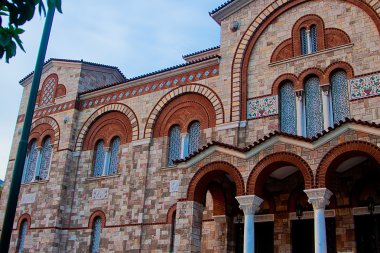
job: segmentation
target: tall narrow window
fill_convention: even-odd
[[[99,141],[96,146],[95,161],[94,165],[93,176],[101,176],[103,173],[104,164],[105,156],[104,147],[104,143],[103,141]]]
[[[297,130],[296,107],[296,99],[294,90],[293,85],[291,82],[286,82],[280,86],[279,94],[280,102],[280,125],[281,131],[292,134],[297,134]]]
[[[176,212],[175,210],[172,216],[172,223],[171,230],[170,247],[169,252],[172,253],[174,252],[174,248],[175,236],[176,220]]]
[[[168,165],[171,166],[174,164],[173,161],[174,160],[180,159],[181,153],[181,131],[179,126],[177,125],[176,125],[172,127],[169,133],[169,146]]]
[[[337,124],[340,120],[344,120],[347,117],[349,117],[348,93],[347,88],[347,79],[346,72],[341,70],[334,73],[331,77],[330,83],[331,81],[332,100],[333,122]]]
[[[118,137],[117,137],[113,139],[111,143],[110,154],[110,162],[109,169],[107,174],[115,174],[117,171],[119,159],[118,158],[120,142],[120,138]]]
[[[102,225],[102,221],[101,217],[96,217],[94,220],[93,224],[91,240],[91,253],[99,253],[100,245],[101,233]]]
[[[42,91],[43,96],[41,102],[40,101],[40,106],[42,106],[50,104],[54,102],[54,96],[57,82],[56,78],[51,77],[46,83]]]
[[[189,128],[189,149],[188,147],[189,154],[191,154],[198,150],[199,145],[200,133],[200,123],[197,121],[196,121],[192,123]]]
[[[305,98],[306,120],[306,134],[308,137],[312,137],[319,133],[323,131],[323,126],[324,126],[323,122],[322,99],[321,94],[320,83],[318,77],[312,77],[306,80],[304,89],[305,93]]]
[[[27,233],[28,225],[28,224],[27,220],[23,220],[21,223],[20,228],[18,240],[16,252],[21,253],[23,252],[24,248],[25,238]]]
[[[37,141],[35,140],[34,139],[30,145],[30,146],[28,154],[28,159],[25,165],[27,166],[25,167],[24,168],[24,172],[25,174],[23,183],[28,183],[33,181],[34,180],[35,172],[37,164],[38,153],[37,146]]]
[[[302,56],[304,54],[308,54],[308,34],[306,28],[301,28],[300,32],[301,44],[301,52]]]
[[[312,53],[316,52],[318,48],[317,47],[317,29],[316,25],[312,25],[310,28],[309,36],[310,38],[310,53]]]
[[[52,151],[51,138],[49,137],[44,140],[42,148],[41,161],[41,166],[39,170],[39,174],[35,176],[37,177],[41,180],[45,180],[48,178],[48,174],[50,166],[51,161]]]

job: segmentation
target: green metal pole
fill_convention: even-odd
[[[54,15],[55,9],[54,7],[49,7],[46,18],[43,32],[37,59],[29,97],[20,141],[18,147],[10,186],[9,193],[2,230],[0,245],[0,252],[8,252],[12,231],[20,188],[25,160],[27,151],[28,142],[33,115],[40,81],[47,48]]]

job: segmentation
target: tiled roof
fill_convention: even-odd
[[[211,15],[215,14],[216,13],[225,7],[229,5],[236,0],[229,0],[210,12],[208,13]]]
[[[183,159],[175,160],[174,163],[181,163],[187,161],[213,146],[217,146],[222,147],[236,151],[243,152],[247,152],[266,141],[276,136],[283,136],[291,138],[308,142],[313,142],[317,140],[323,136],[335,130],[345,124],[350,123],[354,123],[362,125],[371,127],[380,128],[380,124],[375,123],[366,121],[358,120],[351,118],[345,118],[345,120],[342,120],[338,123],[334,124],[334,126],[327,129],[329,130],[324,130],[320,133],[315,136],[310,138],[291,134],[279,131],[275,131],[267,135],[250,145],[244,148],[240,148],[233,145],[228,144],[216,141],[209,143]]]
[[[195,52],[181,56],[184,58],[185,58],[199,54],[203,53],[217,49],[221,48],[219,47],[221,46],[217,46],[213,47],[206,49]]]
[[[118,67],[107,65],[91,62],[80,60],[63,59],[53,58],[48,59],[50,60],[45,61],[44,65],[45,65],[52,61],[68,62],[73,63],[81,63],[94,66],[108,68],[113,69],[119,72],[120,74],[125,80],[126,81],[127,79]],[[21,83],[34,74],[34,71],[32,72],[19,81],[19,83]]]
[[[217,58],[221,58],[217,55],[213,55],[211,56],[196,60],[181,64],[170,67],[156,71],[142,75],[134,77],[129,79],[125,82],[120,82],[103,86],[98,88],[96,88],[83,92],[78,95],[81,95],[86,94],[92,92],[106,88],[118,85],[127,83],[140,79],[158,74],[177,69],[195,64],[209,60]]]

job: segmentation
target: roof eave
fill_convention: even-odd
[[[211,12],[209,13],[212,18],[220,25],[221,25],[221,22],[228,17],[242,8],[246,6],[256,0],[235,0],[230,3],[219,9],[214,12]]]

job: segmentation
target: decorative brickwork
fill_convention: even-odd
[[[231,117],[231,121],[245,120],[247,116],[247,79],[249,60],[252,54],[252,51],[261,35],[272,22],[278,17],[287,11],[303,3],[308,2],[308,0],[296,0],[294,1],[274,1],[259,13],[249,26],[242,37],[236,49],[231,69],[232,91],[231,90],[232,99],[235,103],[231,104],[231,110],[234,114]],[[380,9],[380,1],[372,1],[368,5],[368,1],[360,0],[345,0],[345,1],[354,5],[361,9],[368,14],[375,24],[379,32],[380,30],[380,21],[379,17]]]
[[[25,213],[23,214],[18,218],[17,227],[17,228],[15,229],[20,230],[21,223],[25,220],[27,221],[27,227],[30,228],[31,226],[31,216],[29,214]]]
[[[334,172],[338,165],[344,161],[351,157],[363,155],[368,156],[374,159],[380,164],[380,148],[373,144],[368,142],[360,141],[349,141],[341,144],[335,147],[328,152],[321,161],[318,167],[316,174],[316,186],[319,188],[323,188],[327,187],[329,183],[328,180],[331,173]]]
[[[211,180],[219,175],[223,175],[226,174],[230,176],[234,182],[236,186],[236,192],[237,196],[244,195],[244,181],[239,171],[233,166],[225,162],[213,162],[201,168],[196,172],[191,181],[187,193],[187,201],[195,201],[202,204],[209,184]]]
[[[100,217],[102,221],[102,227],[103,229],[106,225],[106,217],[105,213],[101,210],[96,210],[98,211],[94,211],[91,215],[89,219],[88,228],[91,229],[93,228],[93,225],[95,218]]]
[[[124,125],[125,129],[129,129],[128,135],[127,137],[129,141],[136,140],[138,139],[138,135],[139,129],[138,122],[135,114],[130,108],[123,104],[111,104],[103,107],[99,109],[90,116],[84,124],[78,136],[76,143],[76,151],[82,150],[82,146],[85,145],[85,147],[90,148],[84,143],[84,139],[87,133],[89,132],[90,128],[95,121],[106,113],[112,111],[119,112],[125,115],[129,119],[129,124],[125,119],[121,125]]]
[[[209,109],[203,109],[209,116],[209,117],[215,114],[215,121],[213,122],[209,119],[208,119],[210,126],[224,123],[224,112],[222,104],[219,98],[214,91],[207,87],[199,84],[191,84],[173,90],[166,94],[155,106],[148,118],[144,133],[144,138],[149,138],[152,134],[154,130],[154,136],[159,136],[165,132],[155,130],[155,126],[159,125],[157,120],[160,116],[163,109],[171,101],[176,97],[187,93],[198,94],[198,98],[202,96],[206,97],[213,107],[213,112]],[[199,104],[204,108],[205,104]]]
[[[169,209],[167,213],[167,217],[166,220],[167,224],[172,224],[173,222],[173,217],[176,212],[177,208],[177,204],[173,204]]]
[[[299,170],[300,170],[303,176],[305,188],[309,189],[313,187],[313,174],[309,166],[305,160],[298,156],[294,154],[285,152],[280,152],[273,154],[269,155],[261,160],[252,170],[248,178],[247,187],[247,195],[262,195],[263,186],[268,176],[274,171],[279,168],[283,166],[293,165]]]
[[[29,142],[33,139],[37,139],[37,146],[42,146],[42,143],[47,136],[51,136],[51,141],[54,145],[54,149],[58,150],[59,143],[60,137],[60,131],[59,126],[56,120],[50,117],[45,117],[37,120],[32,123],[30,136],[29,138]]]

